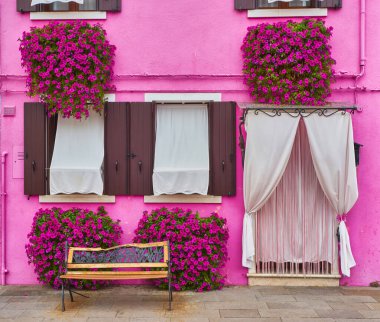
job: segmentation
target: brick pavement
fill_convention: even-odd
[[[60,292],[41,286],[6,286],[0,288],[0,321],[44,321],[103,322],[114,321],[143,322],[148,321],[167,322],[245,322],[252,321],[275,322],[331,322],[380,321],[380,289],[370,288],[349,288],[345,287],[337,288],[297,287],[227,287],[222,290],[205,293],[196,293],[192,292],[174,293],[173,311],[167,311],[167,292],[158,290],[149,286],[114,286],[98,291],[88,291],[82,292],[91,297],[88,299],[74,295],[75,302],[71,303],[67,293],[66,300],[66,312],[60,312]]]

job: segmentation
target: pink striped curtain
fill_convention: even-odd
[[[308,138],[303,120],[301,119],[290,158],[283,176],[274,192],[265,204],[257,213],[256,220],[256,273],[301,274],[327,274],[332,272],[337,256],[337,249],[335,233],[336,223],[336,212],[325,195],[319,183],[313,164]]]

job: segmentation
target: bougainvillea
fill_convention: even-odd
[[[66,117],[74,116],[79,119],[83,116],[88,117],[90,106],[98,111],[102,110],[105,91],[113,90],[112,82],[115,47],[106,38],[106,31],[99,25],[91,25],[82,21],[76,21],[62,23],[52,22],[42,27],[32,27],[30,32],[24,32],[20,42],[21,62],[27,73],[27,87],[29,96],[39,96],[41,101],[46,103],[49,116],[56,114],[60,112]]]
[[[306,19],[300,22],[286,21],[288,22],[265,23],[250,27],[242,45],[242,49],[244,61],[243,66],[243,72],[245,76],[245,81],[254,100],[260,103],[306,105],[323,105],[330,93],[330,86],[333,76],[333,71],[332,67],[335,62],[331,57],[331,47],[329,43],[331,36],[332,27],[327,28],[322,20]]]
[[[136,236],[133,241],[141,243],[170,240],[172,283],[174,290],[195,290],[200,291],[218,289],[224,285],[225,279],[222,270],[228,258],[227,251],[228,230],[226,226],[226,220],[214,213],[208,217],[202,218],[197,213],[187,210],[176,208],[169,210],[164,208],[154,210],[150,213],[144,212],[143,216],[138,223],[138,227],[135,231]],[[156,284],[163,288],[167,288],[167,280],[157,280]]]
[[[122,229],[119,224],[119,221],[114,221],[108,216],[103,207],[99,207],[98,212],[95,213],[86,209],[73,208],[65,211],[59,208],[45,209],[41,209],[35,214],[31,231],[28,235],[28,239],[29,243],[25,246],[29,264],[33,264],[35,273],[38,275],[38,280],[44,284],[50,285],[56,288],[60,287],[61,283],[59,276],[64,273],[65,242],[67,241],[70,246],[95,247],[100,247],[105,248],[117,245],[122,233]],[[72,280],[71,283],[75,288],[95,288],[106,283],[98,281]]]

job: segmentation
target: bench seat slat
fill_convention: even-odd
[[[77,274],[70,274],[70,273],[63,275],[60,276],[61,279],[79,279],[100,280],[118,280],[139,279],[154,279],[167,278],[168,274],[164,272],[160,275],[156,274],[151,275],[143,274],[145,275],[137,274],[131,274],[123,275],[119,274],[115,275],[107,274],[93,274],[89,273]]]
[[[168,273],[167,269],[162,271],[68,271],[65,275],[70,274],[68,275],[82,274],[105,275],[159,275],[166,274]]]
[[[161,268],[166,268],[168,267],[167,263],[161,262],[155,262],[151,263],[99,263],[79,264],[71,263],[67,264],[67,268],[69,269],[78,268],[129,268],[158,268],[163,267]]]

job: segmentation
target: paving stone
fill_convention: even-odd
[[[210,322],[281,322],[281,318],[219,318],[217,319],[210,319]]]
[[[157,318],[164,317],[165,312],[163,309],[159,310],[145,310],[141,308],[136,308],[133,310],[130,309],[126,310],[119,310],[116,317],[119,318],[133,317],[136,318]]]
[[[81,309],[76,313],[75,317],[84,318],[96,317],[107,318],[115,318],[118,312],[116,311],[95,310],[87,310]]]
[[[310,309],[269,309],[265,310],[259,309],[260,316],[263,317],[279,317],[284,318],[288,317],[289,318],[303,318],[314,317],[318,317],[317,313],[314,310]]]
[[[330,307],[335,310],[344,310],[348,309],[349,310],[370,310],[370,308],[367,303],[356,303],[338,302],[327,302]],[[372,304],[376,304],[378,303],[374,303]]]
[[[245,318],[260,317],[259,313],[257,309],[232,309],[224,310],[226,309],[221,309],[220,312],[220,316],[223,318]]]
[[[172,318],[176,319],[177,318],[189,318],[187,317],[196,318],[221,318],[219,310],[210,310],[186,311],[188,312],[182,311],[178,311],[172,310],[174,311],[166,311],[164,315],[164,317]]]
[[[243,300],[245,301],[235,302],[230,301],[228,302],[224,301],[220,302],[205,302],[204,305],[206,309],[257,309],[261,308],[262,309],[266,309],[268,308],[266,303],[264,302],[250,302]]]
[[[359,311],[351,310],[350,310],[348,306],[347,309],[339,310],[332,310],[334,309],[328,310],[316,310],[317,313],[319,317],[332,318],[338,319],[339,318],[348,318],[346,319],[353,318],[363,318],[363,316]]]
[[[207,322],[211,321],[207,318],[201,318],[197,317],[199,318],[172,318],[171,317],[170,322]]]
[[[380,303],[366,303],[367,306],[372,310],[380,310]]]
[[[367,296],[354,296],[346,295],[348,296],[342,295],[295,295],[296,300],[301,302],[303,301],[322,300],[328,302],[336,302],[357,303],[376,303],[376,301],[373,297]]]
[[[359,310],[360,314],[361,314],[366,318],[372,319],[377,318],[375,319],[380,319],[380,311],[374,310]]]
[[[309,301],[305,302],[266,302],[266,306],[267,305],[269,309],[288,309],[286,308],[293,309],[301,308],[308,309],[331,309],[331,307],[326,302],[322,301]]]
[[[335,319],[335,322],[380,322],[380,319]]]
[[[297,299],[293,296],[289,295],[266,295],[264,296],[257,296],[257,300],[261,302],[295,302],[296,300]]]
[[[335,322],[334,319],[330,318],[282,318],[282,322]]]
[[[87,322],[88,320],[88,318],[84,318],[70,317],[56,317],[54,318],[46,318],[42,321],[45,322]],[[104,318],[100,318],[103,320],[104,322]]]

